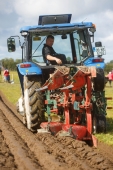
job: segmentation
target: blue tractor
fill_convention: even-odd
[[[22,114],[23,118],[23,123],[26,124],[27,128],[33,132],[35,132],[40,128],[49,127],[52,133],[55,133],[63,128],[66,123],[66,127],[63,129],[73,130],[75,134],[78,133],[78,134],[74,136],[79,136],[79,132],[76,132],[75,124],[81,128],[86,127],[89,134],[106,131],[106,103],[104,91],[105,82],[104,73],[103,69],[105,65],[104,60],[102,57],[95,58],[92,46],[92,39],[94,43],[94,34],[96,30],[95,25],[91,22],[84,22],[70,23],[72,14],[63,14],[61,15],[45,15],[39,16],[39,20],[37,25],[33,26],[26,26],[21,28],[20,31],[21,35],[24,37],[24,41],[22,45],[21,44],[19,36],[10,36],[7,40],[8,51],[12,52],[16,50],[15,38],[13,37],[18,37],[22,50],[22,63],[17,64],[17,70],[21,86],[22,96],[19,100],[19,106],[18,111]],[[54,49],[59,53],[65,54],[67,60],[67,64],[61,65],[54,65],[48,64],[48,62],[44,60],[44,56],[42,54],[42,49],[46,39],[47,35],[53,35],[55,39],[54,45]],[[60,117],[60,125],[56,125],[52,118],[53,113],[59,117]],[[80,130],[84,133],[82,137],[77,137],[81,140],[90,137],[86,133],[86,128]],[[47,114],[47,119],[46,121],[45,114]],[[91,116],[89,118],[89,112]],[[73,125],[72,127],[67,125]]]

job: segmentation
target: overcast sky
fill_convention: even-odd
[[[19,35],[20,37],[20,28],[27,25],[37,25],[38,23],[38,19],[39,15],[44,15],[51,14],[49,15],[58,14],[64,14],[71,13],[72,17],[71,22],[79,22],[83,21],[90,22],[88,21],[93,22],[96,26],[95,41],[101,41],[103,46],[105,46],[106,50],[106,55],[104,55],[105,61],[106,63],[112,60],[113,60],[113,0],[0,0],[0,60],[4,58],[13,58],[17,59],[17,58],[21,59],[21,50],[18,46],[15,53],[8,53],[7,48],[7,38],[8,38],[12,35]],[[18,44],[18,40],[16,40],[16,44]]]

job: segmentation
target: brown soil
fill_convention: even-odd
[[[34,134],[27,129],[23,124],[21,115],[17,112],[15,106],[8,102],[1,92],[0,103],[0,170],[57,170],[91,170],[89,169],[96,170],[113,170],[113,147],[107,145],[101,142],[99,142],[97,149],[93,147],[89,147],[86,143],[82,141],[78,141],[69,137],[65,137],[57,136],[55,137],[49,134]]]

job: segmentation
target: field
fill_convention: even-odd
[[[113,146],[113,108],[111,109],[107,109],[107,133],[105,134],[101,134],[95,135],[99,138],[98,139],[108,144]],[[105,93],[106,97],[112,97],[112,100],[107,100],[107,106],[109,107],[113,107],[113,81],[112,83],[112,87],[109,86],[109,83],[107,83],[105,89]]]
[[[17,73],[15,70],[15,72],[11,71],[10,74],[10,78],[13,83],[14,80],[14,85],[12,82],[12,84],[4,82],[3,76],[3,72],[0,76],[0,89],[5,95],[9,101],[15,105],[16,105],[18,99],[21,95],[20,85]]]
[[[18,99],[21,95],[21,93],[19,81],[17,74],[17,72],[12,72],[11,70],[10,75],[12,83],[14,80],[14,83],[10,84],[11,83],[6,83],[3,81],[3,77],[1,74],[0,79],[0,89],[4,94],[9,101],[13,104],[16,105]],[[107,133],[105,134],[98,134],[96,135],[99,140],[99,141],[103,141],[105,143],[109,145],[112,145],[113,147],[113,109],[109,109],[108,111],[107,109]],[[113,81],[112,83],[112,87],[109,87],[109,83],[107,83],[105,89],[105,93],[106,97],[111,97],[113,98]],[[109,107],[113,107],[113,99],[112,100],[108,100],[107,103]]]

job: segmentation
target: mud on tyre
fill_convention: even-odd
[[[36,132],[39,127],[40,129],[40,124],[44,118],[44,107],[43,94],[42,96],[41,92],[36,92],[35,88],[36,89],[37,89],[41,87],[41,77],[39,76],[24,76],[24,105],[25,113],[27,128],[31,130],[32,132]]]

